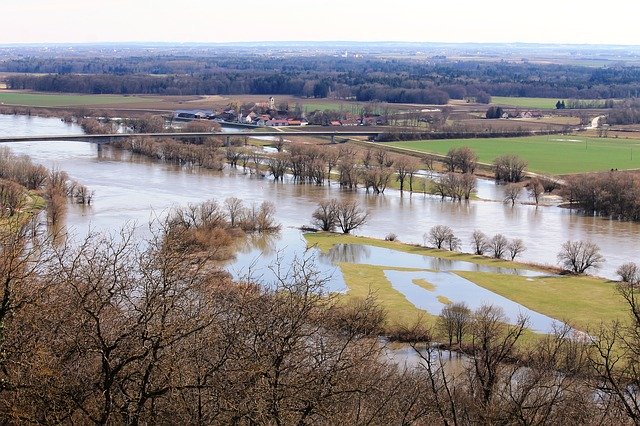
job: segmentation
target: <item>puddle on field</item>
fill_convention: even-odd
[[[437,316],[445,305],[442,301],[446,300],[453,303],[464,302],[472,311],[484,305],[492,305],[501,307],[510,323],[515,324],[520,315],[526,316],[528,320],[528,327],[536,332],[549,333],[554,330],[554,323],[560,323],[552,318],[529,309],[522,305],[488,290],[451,272],[409,271],[384,270],[384,275],[394,288],[403,295],[418,308]],[[416,284],[415,280],[424,280],[434,288],[428,290]]]
[[[529,317],[529,327],[534,331],[546,333],[553,331],[554,319],[531,310],[517,303],[483,288],[449,271],[473,271],[519,275],[531,277],[545,275],[543,272],[479,265],[470,262],[429,257],[374,246],[355,244],[338,244],[325,253],[314,247],[307,249],[305,240],[299,231],[292,229],[284,229],[278,235],[266,236],[249,241],[240,250],[236,258],[227,268],[235,277],[239,278],[248,274],[268,285],[276,281],[278,267],[281,273],[288,273],[295,260],[312,259],[321,277],[327,277],[323,287],[330,292],[343,292],[348,289],[338,263],[365,264],[393,268],[403,268],[422,269],[418,271],[407,271],[385,270],[384,274],[395,290],[402,294],[416,307],[434,315],[438,315],[447,302],[464,302],[473,310],[484,304],[490,304],[502,307],[510,323],[515,323],[521,314]],[[415,284],[414,280],[421,280],[423,287]]]
[[[531,277],[549,275],[542,272],[522,269],[496,267],[487,265],[481,265],[465,261],[438,258],[429,256],[413,254],[375,246],[355,244],[337,244],[325,254],[320,254],[319,258],[334,263],[347,262],[345,263],[365,264],[395,268],[429,269],[435,271],[461,271],[484,272],[525,276]]]

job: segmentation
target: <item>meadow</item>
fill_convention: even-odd
[[[16,92],[8,91],[6,92],[0,92],[0,104],[39,107],[49,107],[90,106],[131,104],[143,102],[144,98],[134,96],[112,95],[79,95],[38,93]]]
[[[640,168],[640,140],[634,139],[585,137],[575,134],[508,138],[431,140],[384,143],[388,146],[418,152],[446,155],[450,148],[468,146],[476,152],[480,162],[490,164],[496,157],[506,154],[515,154],[525,159],[528,163],[527,170],[540,173],[558,175],[588,172],[606,171],[612,169],[624,170]]]
[[[457,274],[480,286],[540,313],[562,321],[582,330],[597,326],[600,322],[625,321],[628,308],[616,289],[615,283],[604,279],[588,276],[554,275],[529,278],[524,276],[478,272],[457,272]],[[435,325],[435,317],[417,308],[401,293],[394,289],[384,274],[384,270],[404,270],[400,268],[392,268],[373,265],[346,263],[339,264],[349,291],[345,298],[363,298],[370,294],[374,294],[380,307],[386,310],[389,326],[409,325],[421,317],[429,325]],[[392,249],[397,251],[456,260],[462,260],[483,265],[511,268],[537,270],[535,266],[474,255],[427,248],[395,242],[384,241],[370,238],[328,233],[310,233],[305,235],[308,245],[316,247],[325,252],[336,244],[364,244]],[[429,290],[432,286],[428,282],[415,283]]]
[[[555,109],[557,101],[563,99],[549,98],[519,97],[509,97],[491,96],[491,104],[511,106],[523,108],[540,109]]]

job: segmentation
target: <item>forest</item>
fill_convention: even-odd
[[[505,96],[583,99],[637,98],[640,88],[640,67],[620,64],[602,68],[577,65],[543,64],[524,62],[457,60],[435,57],[428,59],[369,57],[345,57],[325,54],[315,55],[308,53],[268,56],[253,52],[242,56],[231,52],[176,54],[168,54],[160,52],[117,57],[77,56],[12,56],[0,61],[0,72],[12,73],[5,78],[8,88],[53,92],[104,94],[221,95],[238,94],[277,94],[319,98],[332,97],[362,101],[382,101],[400,103],[444,104],[450,99],[466,99],[486,103],[490,101],[490,96]]]

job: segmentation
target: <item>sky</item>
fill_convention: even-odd
[[[2,0],[0,7],[0,44],[15,43],[168,42],[207,42],[308,41],[376,41],[443,42],[503,42],[640,45],[640,31],[637,23],[640,0],[608,0],[604,2],[573,0],[489,1],[477,0],[366,0],[327,0],[323,1],[259,0],[224,1],[214,0],[192,1],[168,0]]]

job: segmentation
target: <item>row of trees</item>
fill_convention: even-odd
[[[566,241],[562,246],[557,256],[557,260],[564,270],[577,274],[582,274],[591,269],[597,269],[605,262],[599,248],[595,243],[587,241]],[[506,257],[513,261],[527,249],[523,240],[518,238],[510,240],[500,233],[490,237],[479,230],[475,230],[472,234],[470,240],[470,246],[473,254],[483,256],[487,254],[496,259],[502,259]],[[425,245],[429,244],[438,249],[446,249],[452,251],[459,251],[462,246],[462,241],[449,226],[441,225],[436,225],[423,235]],[[628,282],[638,275],[638,268],[633,264],[625,264],[618,269],[618,273],[624,281]]]
[[[218,149],[222,145],[220,141],[215,140],[210,143],[203,144],[185,143],[169,138],[164,139],[142,138],[128,138],[124,140],[116,142],[115,146],[120,148],[127,149],[134,153],[146,156],[155,159],[169,162],[181,165],[207,168],[215,170],[222,170],[225,163],[225,159],[224,152]]]
[[[449,198],[454,201],[469,200],[472,194],[476,189],[477,182],[475,176],[470,173],[466,173],[462,174],[458,173],[446,173],[434,179],[431,185],[433,193],[441,196],[441,199]]]
[[[497,259],[501,259],[507,256],[513,260],[527,249],[521,239],[508,240],[503,234],[497,234],[490,238],[485,234],[479,230],[475,230],[470,239],[470,244],[473,254],[485,256],[484,255],[488,254]],[[456,236],[450,227],[443,225],[436,225],[423,235],[425,245],[429,244],[438,249],[447,249],[451,251],[456,251],[461,249],[462,245],[461,239]]]

